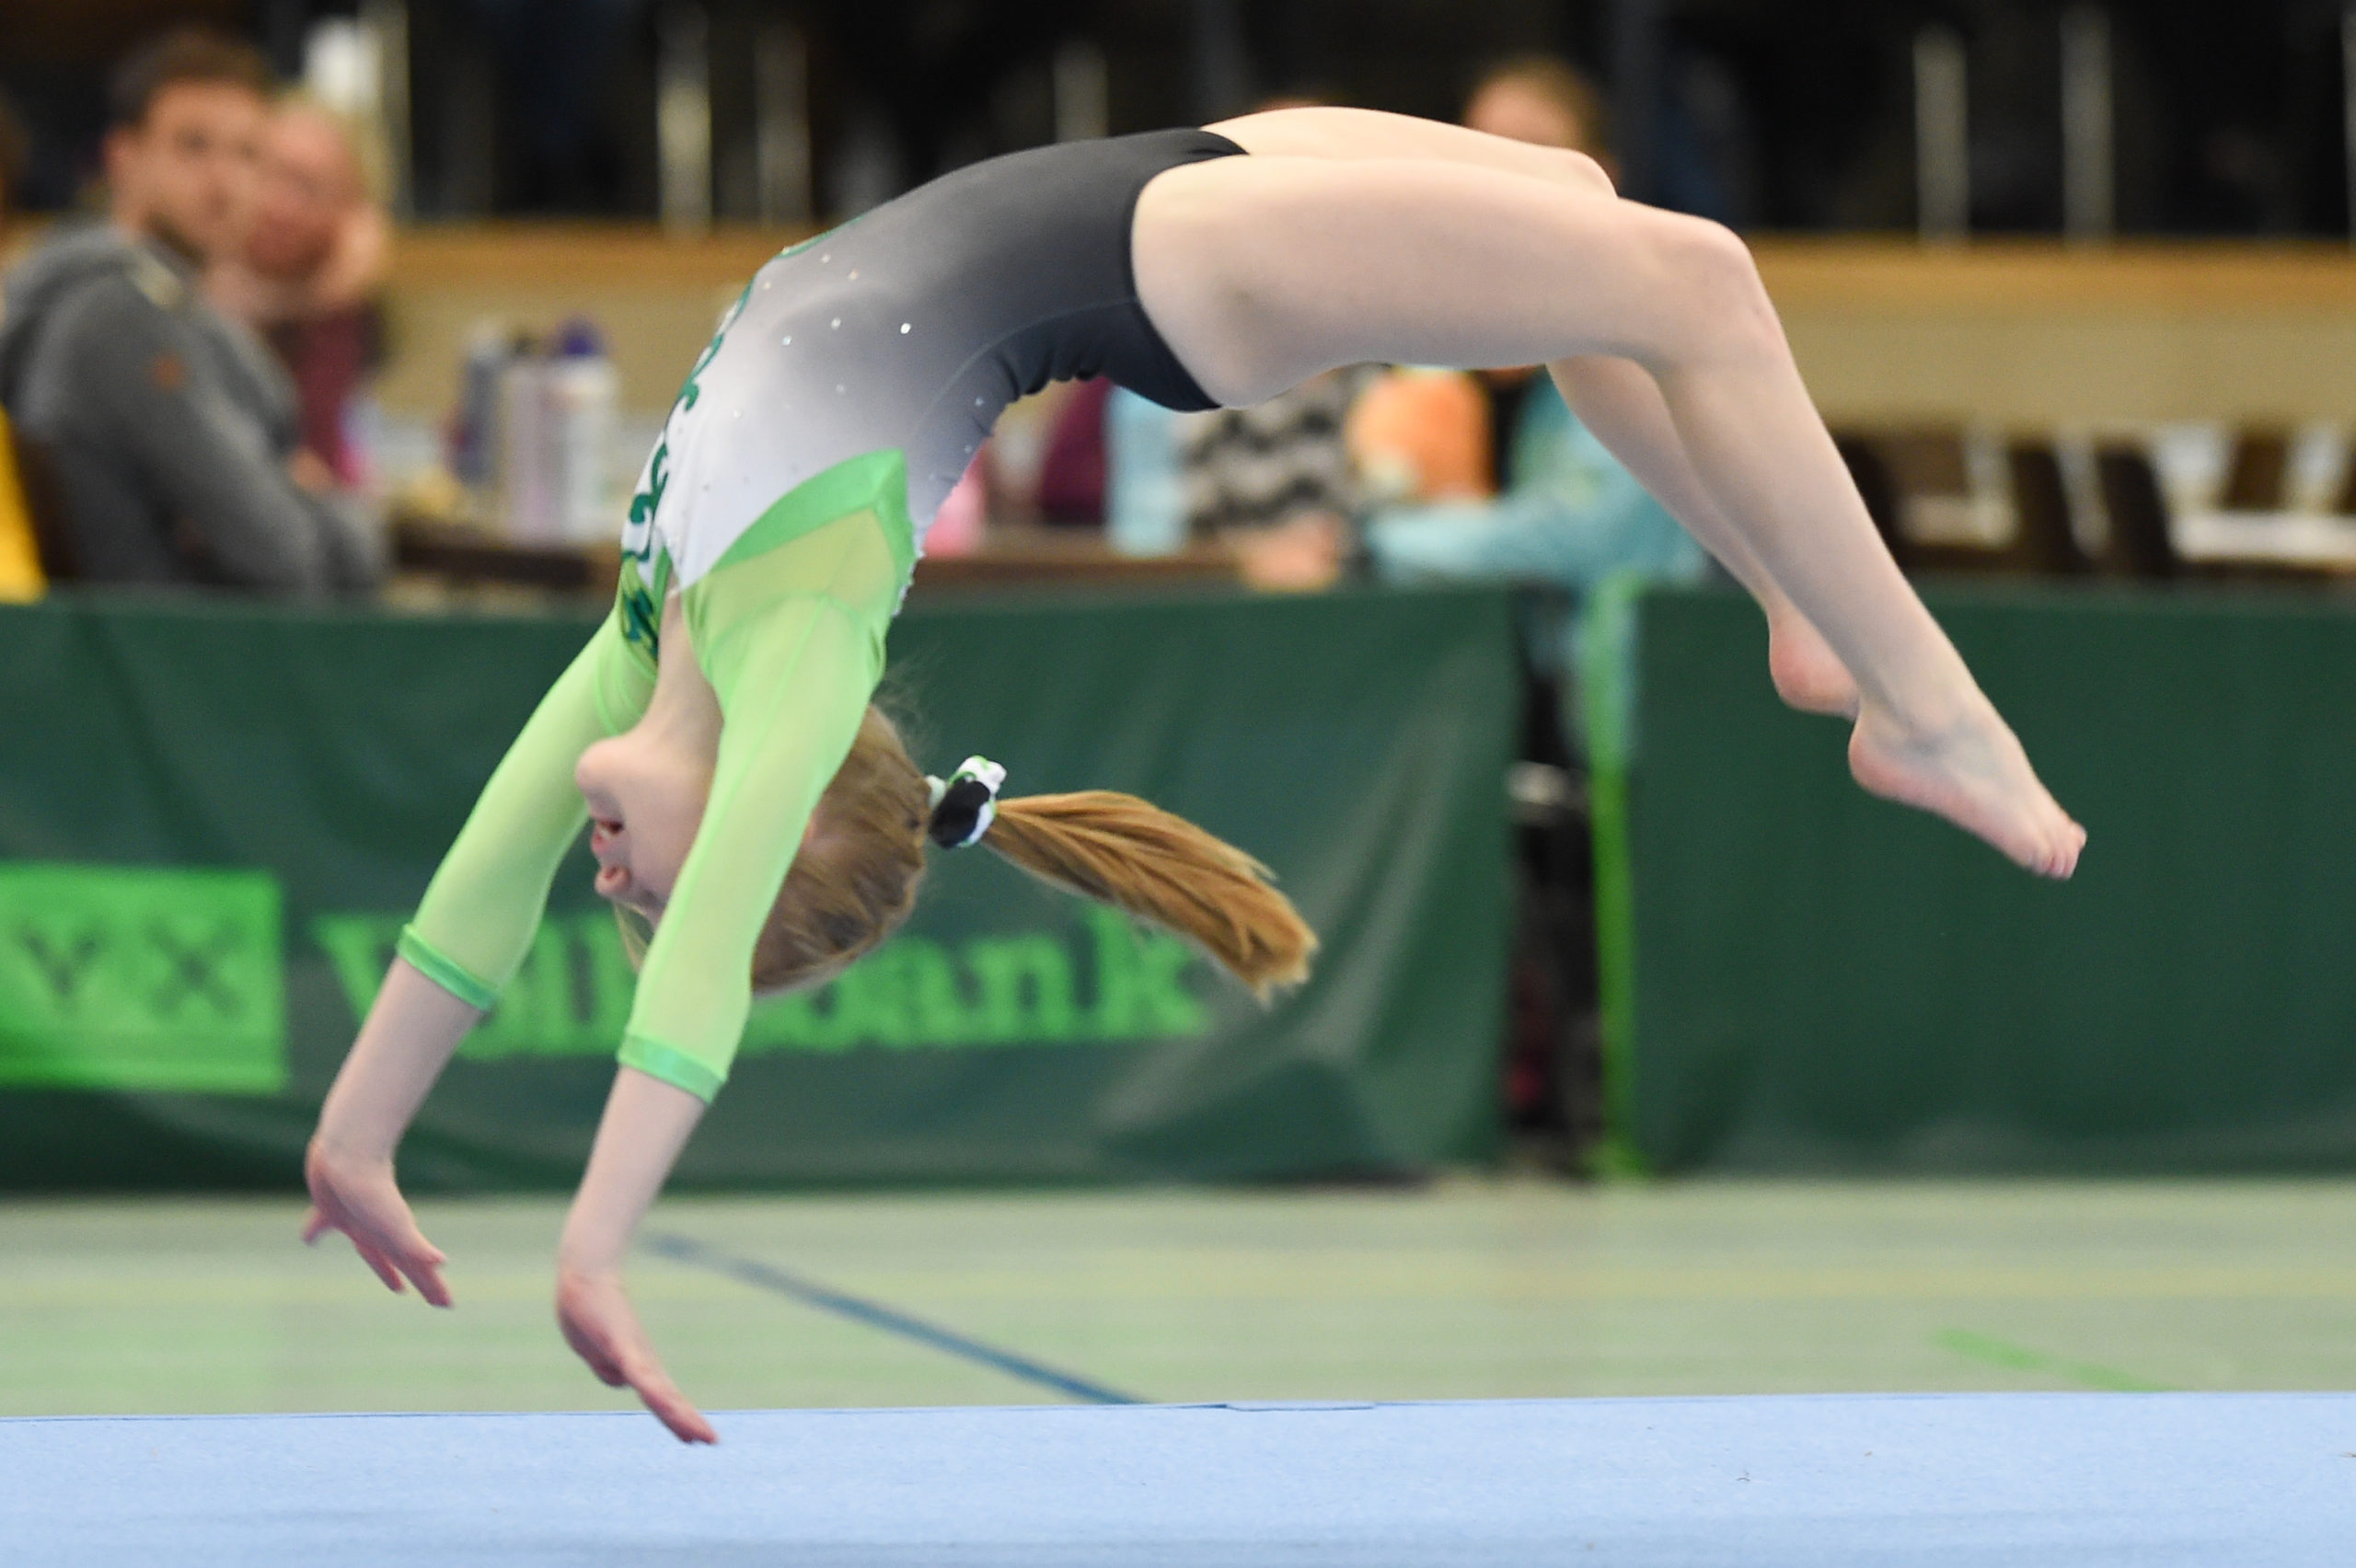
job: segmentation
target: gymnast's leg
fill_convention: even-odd
[[[1762,607],[1770,628],[1770,674],[1785,702],[1804,710],[1855,717],[1859,698],[1854,682],[1822,637],[1796,609],[1695,475],[1656,383],[1631,360],[1589,354],[1557,359],[1547,369],[1576,416],[1735,577]],[[1532,145],[1437,121],[1367,110],[1319,107],[1270,111],[1229,121],[1214,128],[1256,155],[1358,160],[1373,157],[1432,159],[1492,167],[1606,196],[1614,194],[1609,176],[1594,158],[1576,151]]]
[[[1519,172],[1432,159],[1340,160],[1258,155],[1188,165],[1156,179],[1138,203],[1133,243],[1140,298],[1172,350],[1210,395],[1228,404],[1251,403],[1329,367],[1367,361],[1491,366],[1604,355],[1634,360],[1651,375],[1699,487],[1855,678],[1863,697],[1850,750],[1854,773],[1867,789],[1949,817],[2037,872],[2068,875],[2085,836],[2038,783],[2017,743],[1889,559],[1807,395],[1746,249],[1723,227]]]
[[[1760,605],[1768,620],[1770,673],[1778,693],[1788,705],[1806,711],[1856,718],[1860,697],[1854,681],[1825,639],[1799,610],[1751,548],[1738,525],[1722,512],[1689,458],[1659,387],[1639,363],[1624,358],[1590,355],[1562,358],[1549,363],[1550,374],[1572,410],[1631,471],[1727,569]]]

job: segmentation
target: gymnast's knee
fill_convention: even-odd
[[[1567,183],[1586,188],[1598,194],[1617,196],[1616,187],[1610,173],[1599,160],[1585,153],[1570,149],[1556,149],[1553,154],[1559,162],[1563,177]]]
[[[1671,318],[1690,326],[1715,355],[1756,349],[1773,352],[1781,340],[1780,329],[1752,255],[1742,240],[1726,226],[1702,218],[1646,211],[1644,242],[1675,297]]]

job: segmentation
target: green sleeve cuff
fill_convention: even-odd
[[[479,1010],[489,1011],[498,999],[498,988],[486,983],[431,945],[418,933],[413,924],[403,927],[397,942],[398,955],[457,998]]]
[[[724,1081],[724,1075],[687,1053],[634,1032],[626,1034],[618,1055],[619,1063],[691,1093],[709,1103],[716,1095]]]

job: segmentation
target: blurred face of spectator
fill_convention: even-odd
[[[1467,127],[1491,134],[1545,146],[1592,152],[1591,131],[1570,108],[1532,84],[1507,75],[1484,84],[1468,105],[1462,121]]]
[[[117,222],[157,240],[200,262],[221,259],[238,248],[252,215],[268,109],[260,96],[243,85],[201,80],[168,84],[156,93],[143,121],[110,133],[106,144],[106,161]]]
[[[258,196],[243,257],[249,267],[265,277],[292,282],[312,276],[328,259],[341,233],[364,194],[356,158],[341,127],[329,116],[305,105],[288,105],[273,114],[262,141]]]

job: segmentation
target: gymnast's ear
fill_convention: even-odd
[[[980,842],[1039,880],[1105,903],[1190,940],[1205,950],[1263,1000],[1307,980],[1319,940],[1256,859],[1186,821],[1136,797],[1109,790],[1001,799]]]

